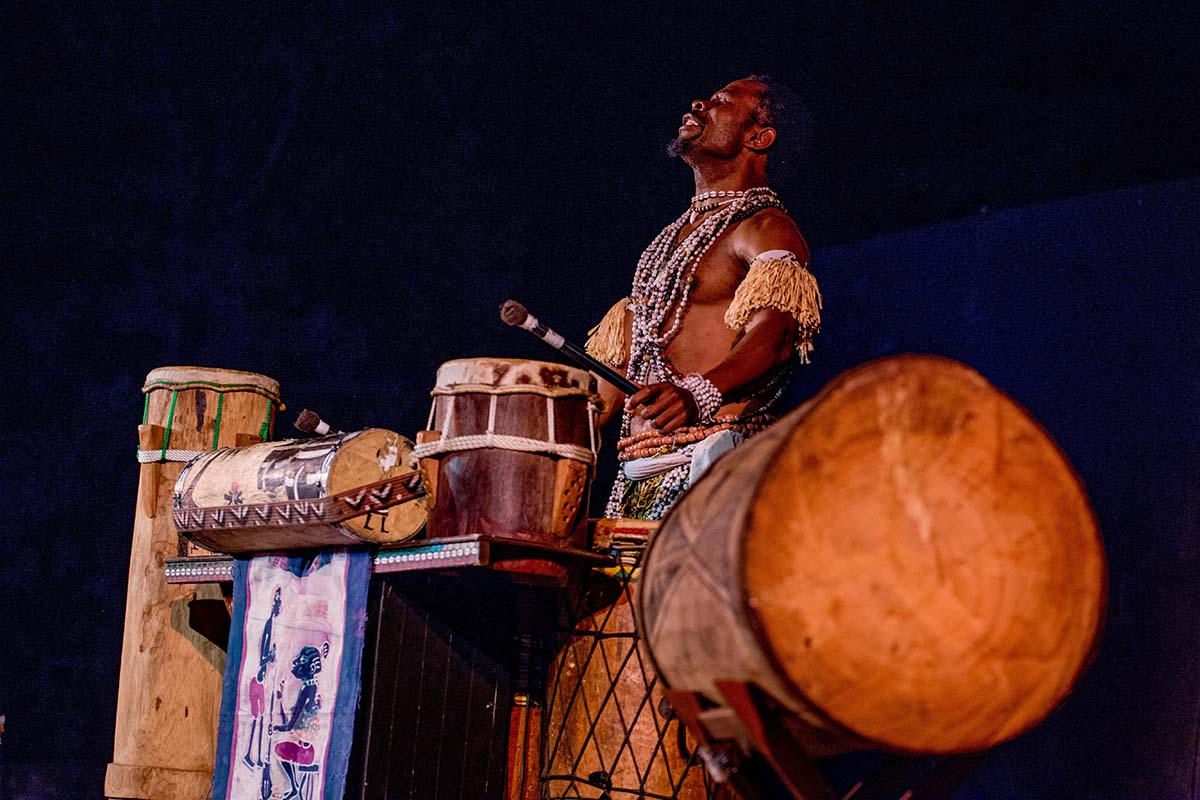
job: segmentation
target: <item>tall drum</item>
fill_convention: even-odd
[[[636,589],[636,555],[626,549],[626,565],[609,576],[593,573],[579,588],[570,613],[570,627],[549,675],[539,800],[566,798],[592,798],[596,800],[703,800],[728,797],[713,786],[695,752],[697,745],[666,703],[664,693],[639,644],[632,607]]]
[[[202,451],[256,442],[270,437],[276,412],[281,408],[278,382],[264,375],[231,370],[190,367],[166,367],[149,372],[142,390],[145,398],[139,445],[140,480],[133,532],[113,757],[105,778],[105,795],[110,798],[138,798],[148,800],[200,800],[210,795],[225,652],[193,630],[188,621],[194,600],[223,602],[216,588],[166,584],[163,573],[163,560],[180,554],[181,544],[170,514],[171,487],[184,463]],[[198,596],[204,590],[216,591],[215,598]]]
[[[659,674],[672,689],[696,692],[721,705],[720,681],[754,683],[784,707],[788,726],[811,754],[821,755],[865,747],[932,753],[966,752],[996,745],[1036,725],[1066,697],[1091,655],[1103,616],[1107,568],[1096,523],[1080,481],[1055,443],[1021,407],[963,364],[935,357],[905,356],[877,361],[840,376],[810,402],[716,463],[668,515],[649,550],[638,604],[639,620]]]
[[[561,547],[582,547],[585,538],[588,492],[593,475],[597,442],[595,419],[599,403],[594,376],[586,371],[554,363],[508,359],[462,359],[444,363],[438,371],[429,433],[421,437],[415,451],[420,458],[429,500],[428,533],[432,538],[479,534],[525,540]]]

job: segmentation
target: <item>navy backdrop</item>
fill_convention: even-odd
[[[1051,8],[1014,3],[1000,10],[872,10],[845,2],[804,10],[781,4],[731,16],[718,9],[506,6],[470,13],[371,4],[351,12],[316,6],[222,14],[202,7],[14,9],[0,84],[8,102],[3,259],[10,265],[3,319],[3,504],[15,512],[0,531],[2,609],[0,792],[11,798],[98,796],[111,750],[125,583],[137,472],[133,457],[144,373],[161,364],[200,364],[259,371],[279,379],[288,405],[279,432],[307,405],[347,430],[374,424],[410,433],[423,426],[436,365],[463,356],[547,357],[541,345],[497,322],[496,306],[510,295],[576,337],[626,290],[638,252],[690,197],[690,175],[661,152],[687,102],[750,70],[773,69],[801,86],[817,112],[818,144],[810,170],[780,191],[817,249],[813,265],[826,297],[825,330],[797,393],[806,396],[839,371],[882,354],[929,351],[965,360],[1029,408],[1064,447],[1092,493],[1111,558],[1111,614],[1098,660],[1068,704],[1039,729],[994,752],[962,798],[1196,798],[1197,735],[1200,731],[1199,422],[1197,382],[1200,238],[1194,9],[1178,2],[1154,13],[1080,1]]]

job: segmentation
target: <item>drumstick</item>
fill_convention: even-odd
[[[509,325],[526,329],[545,342],[616,387],[626,394],[631,395],[641,388],[603,363],[589,355],[583,350],[540,322],[520,303],[511,299],[505,301],[500,308],[501,319]]]
[[[325,435],[331,433],[343,433],[340,431],[332,429],[330,425],[321,419],[318,414],[306,408],[302,410],[294,423],[294,427],[303,432],[308,433],[314,433],[318,435]]]

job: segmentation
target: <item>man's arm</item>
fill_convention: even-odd
[[[752,389],[791,357],[797,331],[797,322],[790,312],[766,307],[753,309],[725,359],[703,374],[725,397],[736,396]],[[809,258],[809,248],[792,220],[781,212],[769,211],[751,218],[734,230],[731,243],[738,258],[749,264],[760,254],[774,250],[792,252],[801,266],[806,266]],[[650,420],[659,431],[669,433],[698,419],[698,410],[692,393],[670,383],[659,383],[645,387],[630,397],[629,404],[641,416]]]

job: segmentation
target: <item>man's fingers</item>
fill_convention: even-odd
[[[664,388],[670,384],[657,383],[648,385],[639,390],[629,397],[626,403],[627,407],[632,409],[652,401],[661,394]]]
[[[689,415],[686,406],[677,400],[673,400],[672,402],[666,405],[657,413],[653,417],[653,425],[661,431],[665,423],[680,415],[686,419]]]
[[[655,394],[655,386],[646,386],[636,392],[629,397],[626,402],[626,407],[632,409],[645,402]]]
[[[673,432],[683,426],[688,420],[687,410],[677,413],[671,416],[662,424],[655,423],[655,427],[663,433],[668,434]]]
[[[679,405],[677,398],[668,394],[664,394],[648,405],[640,412],[641,416],[648,419],[654,419],[661,416],[667,411]]]

